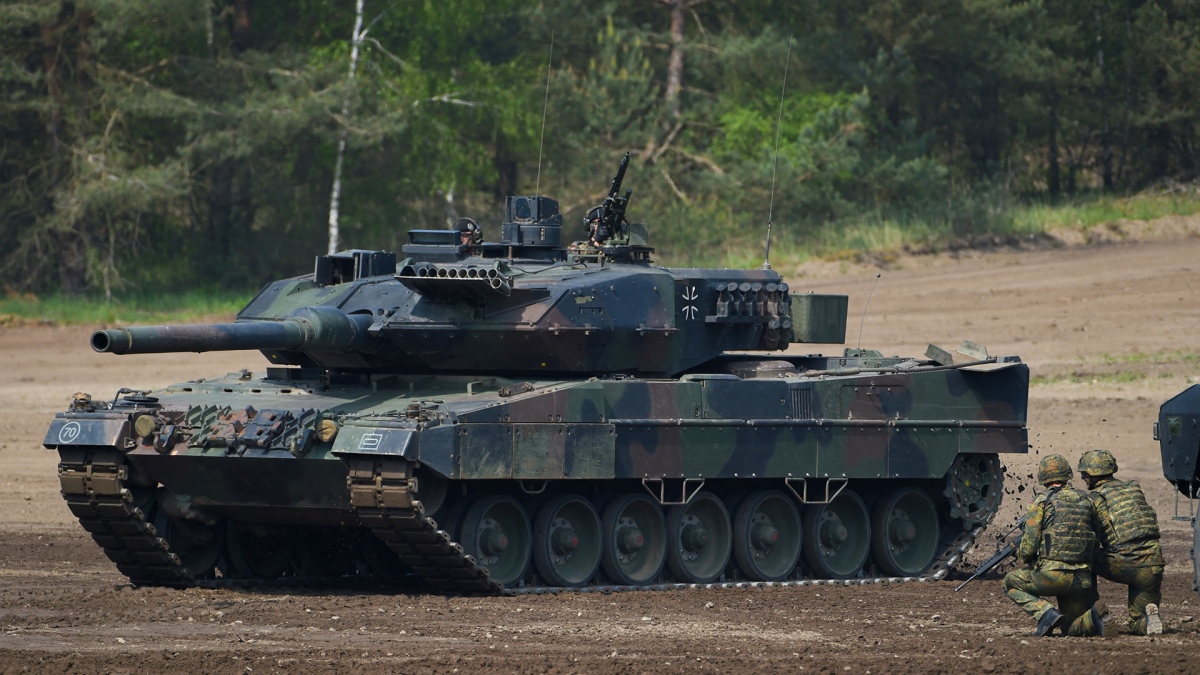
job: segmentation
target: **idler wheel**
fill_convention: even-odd
[[[534,561],[538,572],[548,583],[558,586],[577,586],[585,584],[594,576],[600,565],[602,542],[600,518],[596,510],[588,500],[577,496],[565,495],[550,500],[539,510],[534,529]]]
[[[611,501],[605,509],[601,525],[604,539],[602,549],[602,565],[607,576],[615,583],[622,585],[645,585],[655,580],[661,572],[666,559],[667,531],[663,513],[658,504],[644,495],[634,494],[623,494]]]
[[[525,509],[512,497],[496,495],[481,498],[467,510],[463,520],[461,543],[466,553],[475,557],[478,563],[488,569],[492,578],[506,586],[513,585],[522,580],[528,567],[532,545],[531,527]]]
[[[937,553],[940,534],[940,523],[938,513],[932,500],[925,491],[916,488],[901,488],[884,495],[876,505],[872,517],[872,550],[878,566],[888,574],[898,576],[919,576],[931,566]]]
[[[848,489],[843,491],[827,504],[811,504],[806,507],[804,518],[804,539],[803,546],[805,558],[817,578],[848,579],[859,574],[867,558],[871,541],[871,529],[870,518],[863,500],[854,492]]]
[[[803,538],[803,529],[799,511],[793,499],[781,492],[772,490],[754,492],[742,501],[735,515],[733,525],[733,554],[739,568],[749,579],[760,581],[779,581],[785,579],[796,567],[800,556]]]
[[[675,577],[681,581],[693,583],[708,583],[716,580],[723,572],[729,560],[731,551],[732,533],[728,512],[720,499],[711,492],[702,491],[695,494],[688,503],[671,507],[667,514],[668,540],[667,565]]]

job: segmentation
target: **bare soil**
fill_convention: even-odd
[[[1032,494],[1029,477],[1040,455],[1058,451],[1073,461],[1086,449],[1105,446],[1119,458],[1122,478],[1138,478],[1159,514],[1168,563],[1163,604],[1166,632],[1154,638],[1132,636],[1123,628],[1124,588],[1103,582],[1102,597],[1113,610],[1106,639],[1031,638],[1032,621],[1004,597],[997,579],[976,582],[957,594],[948,582],[871,586],[590,594],[479,599],[368,591],[131,589],[69,514],[57,491],[56,455],[39,445],[50,420],[76,390],[106,398],[123,386],[143,388],[265,365],[256,353],[114,357],[91,352],[86,328],[25,327],[0,329],[0,672],[110,673],[191,672],[520,672],[589,673],[798,671],[850,673],[1035,672],[1195,672],[1200,664],[1200,600],[1191,587],[1190,525],[1174,519],[1176,499],[1162,472],[1151,430],[1160,403],[1200,378],[1199,241],[1190,225],[1166,240],[1089,244],[1057,250],[974,252],[905,258],[890,264],[872,293],[876,269],[814,266],[790,277],[794,289],[851,294],[850,343],[898,354],[921,354],[930,342],[953,348],[964,338],[985,344],[993,354],[1018,354],[1031,364],[1035,379],[1030,402],[1031,453],[1007,459],[1009,492],[993,530],[1010,523]],[[986,537],[972,558],[980,559],[991,549]]]

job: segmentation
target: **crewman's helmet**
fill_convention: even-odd
[[[1061,455],[1057,454],[1053,454],[1042,458],[1038,467],[1037,478],[1040,484],[1045,485],[1055,482],[1069,482],[1073,477],[1073,472],[1067,459]]]
[[[1078,468],[1081,474],[1086,474],[1092,476],[1102,476],[1114,474],[1118,469],[1117,463],[1114,456],[1106,450],[1100,449],[1096,449],[1085,452],[1081,457],[1079,461]]]
[[[482,242],[482,232],[479,226],[474,220],[467,218],[461,218],[454,224],[453,229],[459,232],[461,238],[474,244],[478,244]]]

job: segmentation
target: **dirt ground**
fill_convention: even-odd
[[[1104,582],[1101,592],[1114,613],[1105,639],[1031,638],[1032,621],[1002,595],[999,580],[978,582],[955,594],[954,583],[564,595],[505,598],[450,598],[364,591],[131,589],[68,513],[58,491],[55,454],[39,445],[50,420],[76,390],[109,397],[121,386],[149,387],[265,365],[256,353],[122,357],[92,353],[86,328],[29,327],[0,329],[0,672],[137,673],[172,671],[231,673],[316,672],[522,672],[589,673],[798,671],[841,673],[1043,672],[1195,672],[1200,665],[1200,598],[1191,590],[1190,525],[1173,519],[1175,497],[1163,475],[1151,428],[1161,402],[1198,381],[1200,242],[1192,223],[1149,241],[1089,243],[1055,250],[1012,250],[905,258],[885,268],[863,312],[877,269],[865,266],[814,265],[789,279],[794,289],[850,294],[849,345],[871,347],[895,354],[923,354],[929,341],[951,347],[966,338],[986,345],[993,354],[1019,354],[1031,365],[1035,379],[1030,402],[1031,453],[1007,460],[1011,487],[996,525],[1010,523],[1032,493],[1015,490],[1043,453],[1061,452],[1073,461],[1088,447],[1107,447],[1119,458],[1122,478],[1138,478],[1159,514],[1168,564],[1163,604],[1166,633],[1156,638],[1131,636],[1123,627],[1124,589]],[[992,550],[986,534],[975,559]]]

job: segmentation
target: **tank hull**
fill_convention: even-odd
[[[493,592],[512,588],[848,578],[941,575],[994,515],[1002,493],[1000,454],[1027,452],[1026,403],[1028,368],[1014,359],[971,368],[898,360],[809,356],[779,359],[725,358],[704,371],[668,379],[622,377],[555,380],[513,380],[497,377],[348,377],[339,382],[295,367],[176,385],[107,408],[61,412],[44,442],[61,453],[60,479],[69,504],[113,560],[137,583],[183,585],[216,574],[251,577],[367,571],[422,579],[440,591]],[[326,569],[298,564],[298,552],[283,565],[247,564],[248,550],[265,542],[301,552],[313,537],[336,539],[347,560]],[[104,499],[117,502],[111,524],[100,515]],[[128,562],[145,548],[156,548],[145,565]]]

